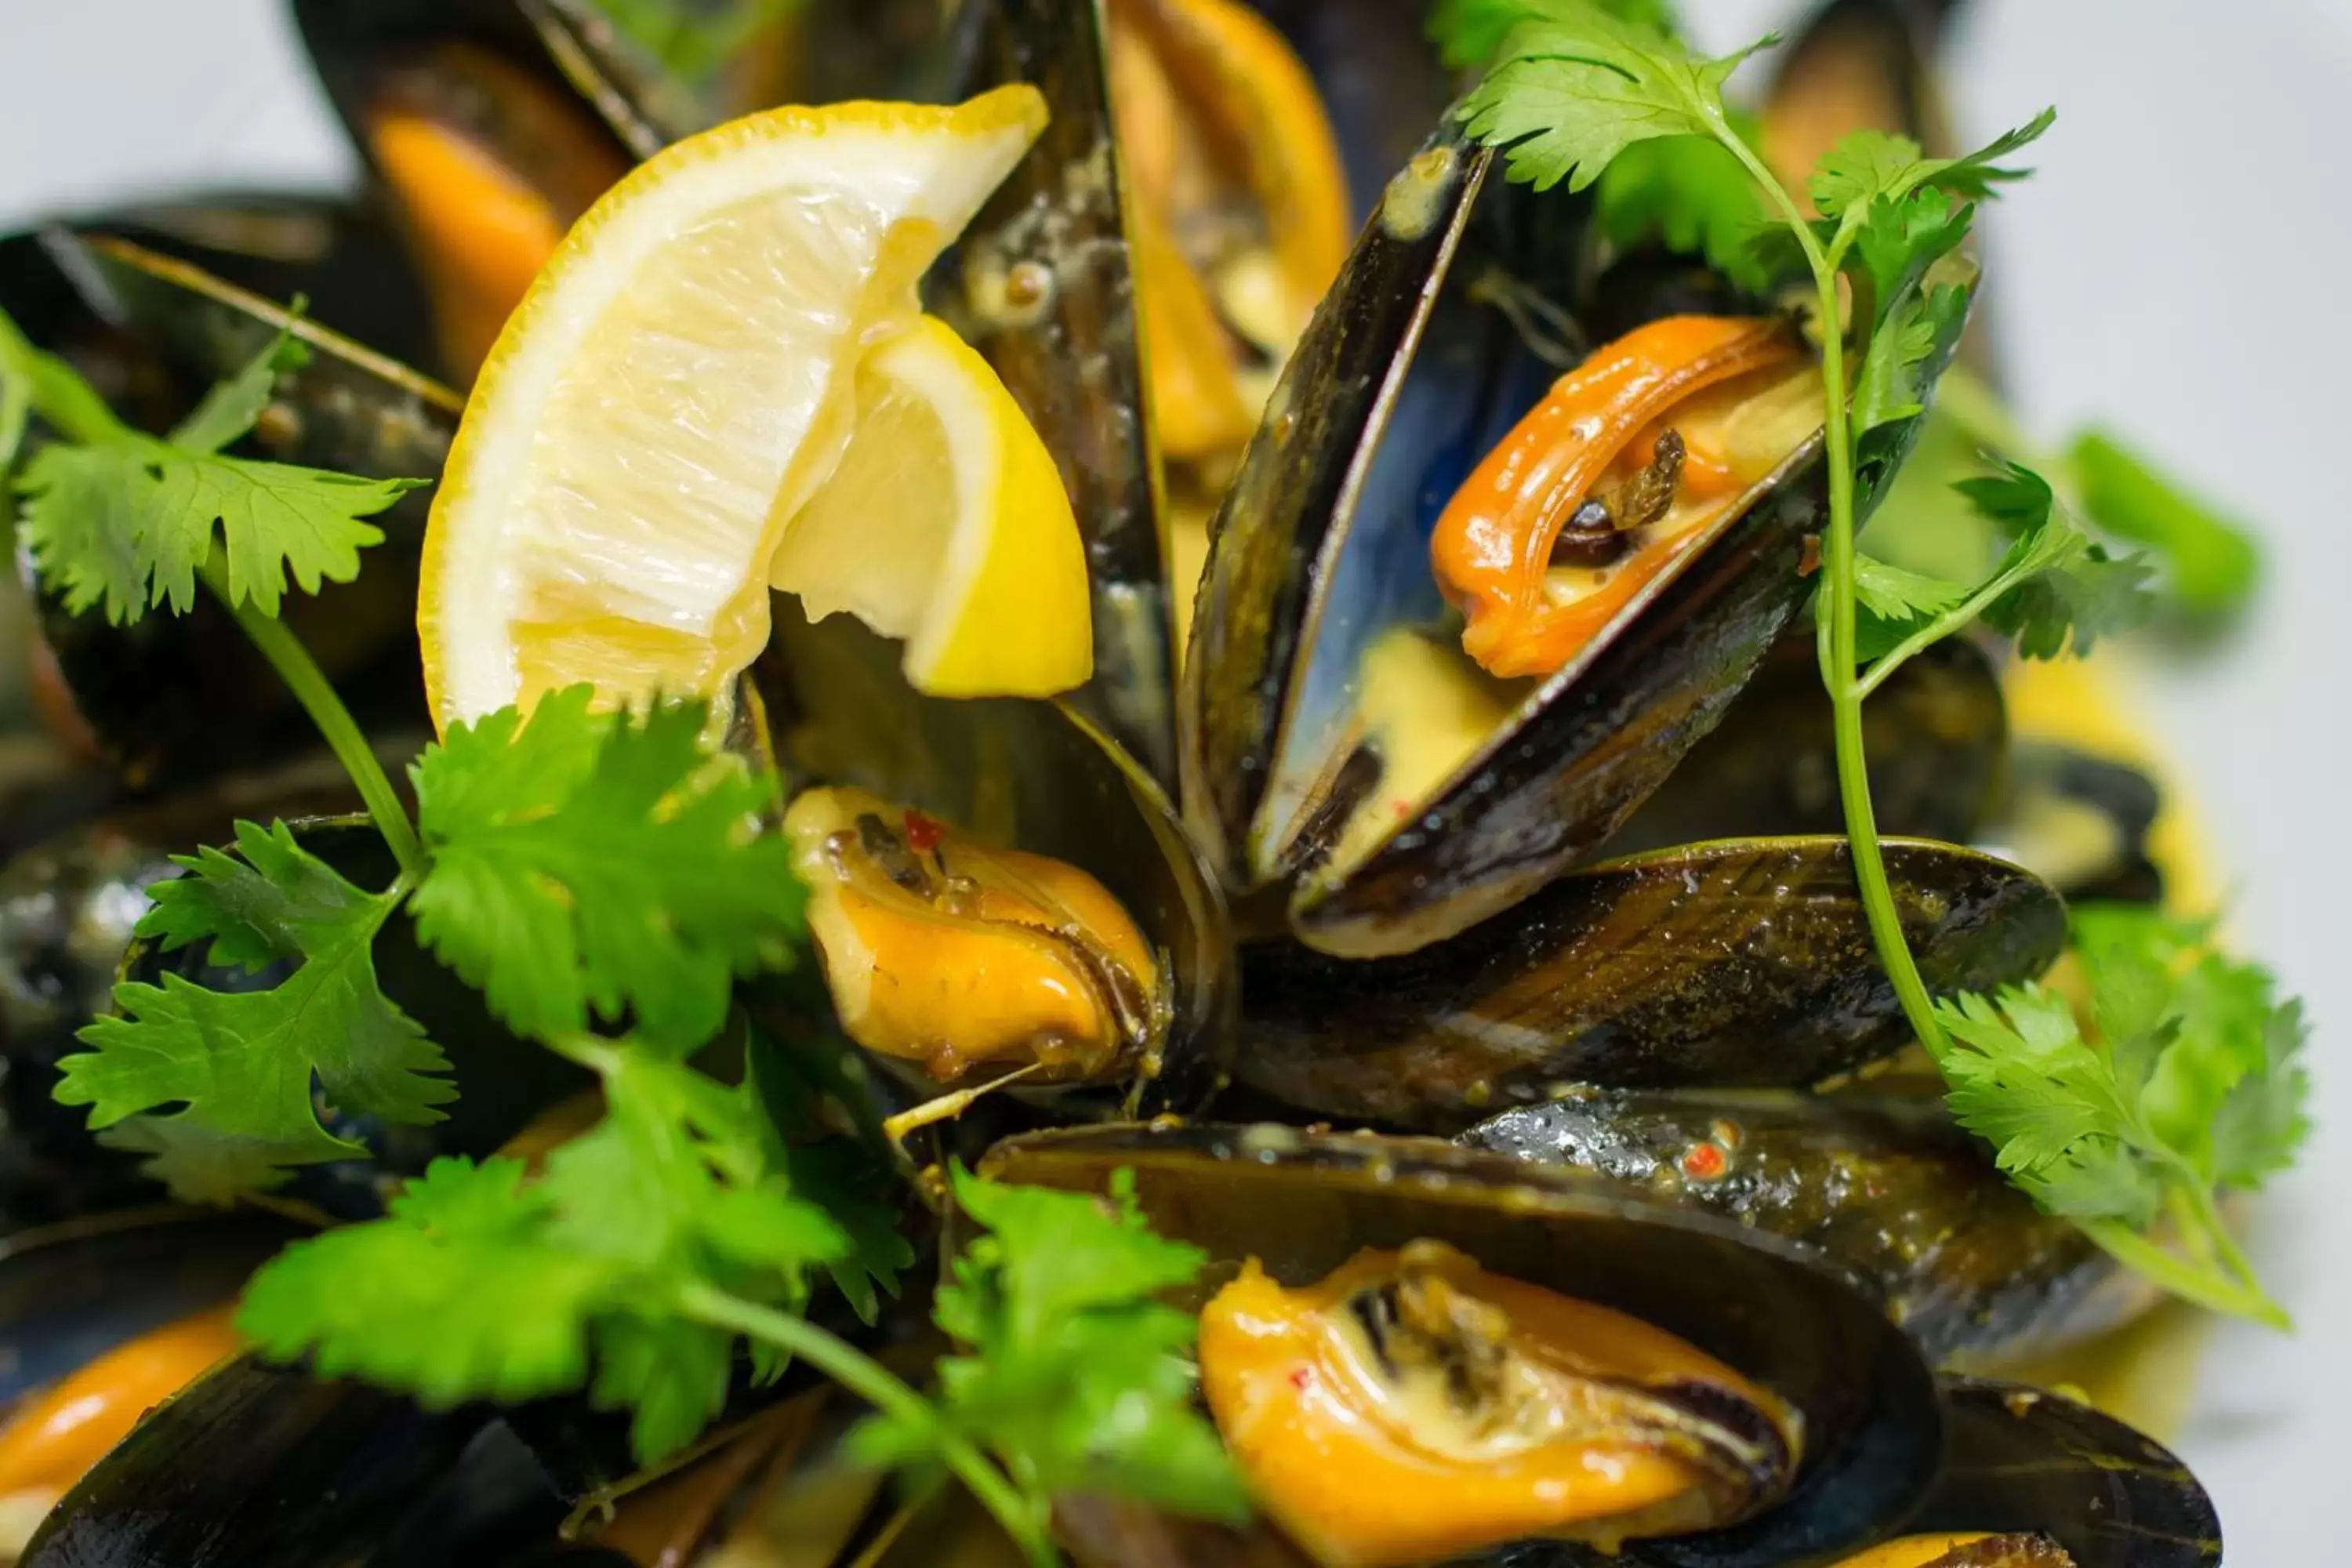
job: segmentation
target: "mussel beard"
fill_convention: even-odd
[[[1401,1568],[1530,1536],[1588,1541],[1612,1551],[1625,1539],[1705,1530],[1738,1521],[1776,1500],[1790,1484],[1801,1451],[1795,1416],[1778,1398],[1675,1337],[1623,1314],[1486,1272],[1454,1247],[1424,1239],[1393,1252],[1365,1249],[1316,1286],[1286,1290],[1253,1261],[1203,1310],[1200,1348],[1204,1392],[1223,1434],[1261,1503],[1325,1568]]]
[[[796,868],[810,889],[809,920],[843,1027],[859,1046],[884,1057],[919,1063],[934,1079],[950,1083],[980,1063],[1035,1068],[1040,1081],[1093,1081],[1150,1056],[1167,1027],[1158,963],[1130,916],[1101,884],[1082,869],[1045,857],[984,847],[954,827],[857,789],[804,791],[785,814]]]

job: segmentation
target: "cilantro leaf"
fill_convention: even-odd
[[[214,851],[175,858],[189,875],[156,889],[156,904],[136,929],[171,950],[211,939],[215,960],[252,968],[299,959],[293,973],[271,989],[220,993],[168,973],[161,986],[129,980],[115,986],[116,1016],[99,1019],[79,1034],[93,1049],[61,1060],[58,1100],[88,1107],[94,1131],[142,1117],[140,1128],[117,1142],[152,1154],[150,1168],[186,1197],[215,1200],[263,1169],[362,1155],[364,1147],[325,1132],[311,1101],[313,1075],[333,1104],[397,1123],[430,1124],[455,1093],[442,1050],[379,987],[371,949],[374,936],[399,904],[404,889],[367,893],[300,846],[283,822],[268,829],[243,821],[236,827],[242,861]]]
[[[512,1401],[587,1385],[593,1404],[632,1410],[633,1445],[648,1463],[679,1450],[700,1432],[724,1403],[737,1333],[697,1319],[677,1305],[689,1286],[724,1292],[737,1301],[795,1307],[805,1298],[804,1271],[838,1257],[847,1243],[824,1213],[795,1195],[766,1159],[754,1101],[630,1040],[582,1046],[603,1077],[608,1114],[594,1129],[558,1149],[534,1179],[519,1161],[441,1159],[393,1202],[384,1219],[344,1227],[292,1247],[255,1276],[239,1315],[239,1327],[275,1360],[313,1355],[321,1373],[352,1373],[442,1405],[484,1396]]]
[[[1556,0],[1437,0],[1429,23],[1429,34],[1439,45],[1446,67],[1456,70],[1486,64],[1499,50],[1510,31],[1524,23],[1559,17],[1560,8]],[[1670,38],[1677,34],[1667,0],[1597,0],[1603,9],[1622,21],[1649,28]]]
[[[1701,256],[1744,284],[1769,285],[1750,266],[1750,239],[1765,215],[1752,177],[1736,156],[1717,142],[1696,135],[1659,137],[1626,147],[1602,172],[1595,187],[1595,221],[1601,235],[1618,246],[1628,247],[1654,235],[1673,250]]]
[[[1968,289],[1947,284],[1923,296],[1910,290],[1895,304],[1885,325],[1870,342],[1853,395],[1851,421],[1856,438],[1925,413],[1929,369],[1941,345],[1957,341],[1968,309]]]
[[[215,385],[196,407],[166,438],[170,445],[194,454],[215,454],[249,432],[273,398],[278,376],[306,366],[310,357],[307,346],[292,336],[290,330],[282,327],[272,342],[235,375]],[[298,315],[304,306],[299,299],[290,308]]]
[[[1856,655],[1864,662],[1878,658],[1898,647],[1912,633],[1956,607],[1969,596],[1967,585],[1917,574],[1858,552],[1854,565],[1857,605]]]
[[[2166,561],[2170,593],[2192,613],[2225,613],[2248,598],[2260,577],[2260,554],[2247,531],[2181,489],[2147,459],[2107,433],[2095,429],[2078,435],[2066,455],[2065,466],[2085,516],[2105,533],[2150,546]]]
[[[218,455],[221,447],[244,434],[267,403],[278,374],[299,363],[305,350],[282,332],[237,374],[215,388],[167,441],[139,434],[104,416],[91,441],[47,447],[16,477],[25,537],[45,577],[58,584],[68,609],[79,615],[101,605],[109,620],[126,625],[164,603],[183,614],[193,605],[196,573],[219,552],[229,602],[275,616],[289,578],[306,593],[316,593],[323,581],[350,582],[358,573],[360,549],[382,541],[382,531],[365,521],[428,480],[366,478]]]
[[[1698,58],[1652,28],[1619,20],[1589,0],[1549,0],[1539,17],[1512,27],[1503,42],[1501,59],[1455,110],[1477,139],[1506,149],[1510,177],[1546,190],[1565,181],[1571,192],[1583,190],[1627,146],[1659,136],[1727,134],[1722,84],[1746,58],[1771,39],[1718,58]]]
[[[2086,653],[2099,638],[2138,623],[2154,605],[2145,586],[2149,572],[2140,557],[2112,558],[2059,510],[2050,485],[2030,469],[2010,463],[1997,472],[1964,480],[1955,487],[1994,528],[2011,541],[1989,577],[1957,599],[1948,597],[1949,584],[1916,579],[1874,562],[1858,569],[1857,658],[1877,660],[1863,685],[1865,695],[1918,648],[1953,634],[1978,617],[2015,640],[2023,658],[2050,658],[2069,651]]]
[[[597,10],[664,68],[689,82],[702,82],[737,57],[760,33],[797,11],[803,0],[596,0]]]
[[[1927,158],[1918,143],[1909,137],[1870,128],[1850,132],[1825,154],[1809,184],[1809,193],[1822,216],[1850,224],[1858,209],[1881,204],[1902,205],[1916,192],[1937,191],[1975,200],[1986,196],[1994,184],[2023,179],[2031,171],[2002,168],[1995,162],[2035,142],[2055,123],[2055,109],[2046,109],[2027,124],[2006,132],[1984,147],[1957,159]]]
[[[782,842],[757,831],[757,815],[772,798],[774,783],[710,752],[703,738],[707,710],[700,703],[666,704],[636,715],[592,712],[593,689],[583,684],[544,698],[526,725],[513,708],[453,729],[413,767],[420,830],[433,866],[411,900],[421,941],[485,995],[493,1012],[520,1032],[551,1039],[632,1015],[645,1037],[682,1051],[708,1041],[725,1018],[733,978],[788,963],[803,899]]]
[[[940,1367],[940,1411],[932,1423],[873,1416],[853,1436],[853,1453],[870,1464],[916,1464],[937,1450],[943,1432],[963,1434],[1001,1456],[1042,1511],[1055,1494],[1105,1490],[1193,1515],[1239,1523],[1249,1512],[1238,1476],[1213,1428],[1192,1408],[1192,1374],[1182,1354],[1197,1330],[1193,1318],[1157,1300],[1160,1291],[1192,1281],[1205,1258],[1198,1250],[1153,1237],[1133,1206],[1131,1173],[1121,1173],[1109,1205],[1089,1195],[998,1185],[958,1169],[953,1175],[958,1204],[984,1231],[960,1258],[935,1306],[939,1322],[968,1350]]]
[[[2271,975],[2215,950],[2207,926],[2137,908],[2092,906],[2077,912],[2075,940],[2095,1030],[2088,1033],[2067,999],[2040,984],[2006,989],[1993,998],[1966,994],[1936,1005],[1947,1038],[1930,1043],[1957,1121],[1994,1145],[1998,1164],[2046,1211],[2076,1219],[2099,1241],[2168,1288],[2207,1303],[2272,1319],[2278,1317],[2222,1228],[2212,1194],[2218,1187],[2253,1187],[2290,1163],[2306,1134],[2307,1077],[2298,1058],[2305,1033],[2298,1004],[2276,1005]],[[2162,1217],[2174,1228],[2175,1251],[2140,1237]]]
[[[2099,637],[2126,629],[2145,620],[2156,603],[2147,587],[2151,573],[2141,555],[2111,556],[2059,510],[2048,482],[2014,462],[1999,473],[1963,480],[1957,488],[2012,542],[1992,581],[2012,584],[1984,611],[1985,622],[2015,639],[2021,657],[2052,659],[2070,650],[2086,655]]]

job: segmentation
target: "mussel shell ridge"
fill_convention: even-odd
[[[1737,1527],[1690,1540],[1733,1561],[1809,1562],[1882,1533],[1917,1504],[1930,1480],[1940,1439],[1932,1379],[1918,1353],[1871,1294],[1801,1247],[1704,1214],[1634,1201],[1609,1184],[1426,1140],[1318,1134],[1267,1123],[1260,1126],[1118,1127],[1038,1133],[1001,1142],[984,1160],[982,1173],[1012,1182],[1085,1191],[1103,1191],[1118,1169],[1132,1169],[1139,1207],[1156,1233],[1202,1247],[1212,1256],[1198,1289],[1202,1300],[1253,1257],[1286,1285],[1318,1280],[1364,1247],[1396,1247],[1421,1237],[1447,1241],[1495,1272],[1627,1312],[1676,1334],[1769,1387],[1802,1414],[1806,1452],[1795,1491],[1779,1506]]]
[[[1403,957],[1366,963],[1279,943],[1244,952],[1244,1011],[1235,1071],[1243,1081],[1291,1104],[1326,1114],[1445,1131],[1567,1082],[1634,1088],[1811,1086],[1900,1049],[1913,1038],[1872,942],[1843,838],[1786,838],[1705,844],[1596,866],[1559,879],[1500,919]],[[2019,868],[1954,846],[1895,839],[1885,852],[1904,930],[1931,988],[1980,990],[2032,977],[2056,960],[2065,939],[2064,908],[2053,889]]]
[[[2210,1497],[2176,1455],[2126,1426],[2063,1395],[2016,1385],[1957,1377],[1944,1380],[1945,1457],[1937,1485],[1925,1509],[1905,1528],[1920,1532],[1971,1531],[2044,1534],[2059,1542],[2079,1568],[2213,1568],[2223,1561],[2221,1522]]]
[[[1496,1115],[1460,1136],[1465,1145],[1609,1178],[1634,1195],[1692,1206],[1811,1246],[1876,1284],[1896,1320],[1939,1365],[1952,1355],[2013,1356],[2050,1350],[2113,1326],[2149,1302],[2149,1294],[2067,1220],[2044,1215],[1996,1169],[1984,1145],[1955,1125],[1937,1093],[1896,1098],[1870,1086],[1842,1095],[1708,1089],[1674,1093],[1588,1090]]]

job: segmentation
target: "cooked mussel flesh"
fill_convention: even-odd
[[[301,0],[294,13],[328,93],[393,198],[427,287],[442,353],[441,373],[462,384],[472,378],[516,304],[572,223],[634,163],[665,140],[640,120],[629,100],[597,78],[597,63],[580,52],[543,9],[507,0]]]
[[[797,870],[811,891],[810,921],[845,1030],[870,1052],[918,1061],[942,1083],[959,1080],[975,1064],[1027,1067],[1093,1079],[1152,1048],[1166,1023],[1156,961],[1133,921],[1099,882],[1076,867],[1042,856],[986,848],[952,826],[857,790],[818,788],[802,793],[784,816]]]
[[[8,1414],[0,1426],[0,1561],[12,1563],[45,1516],[151,1407],[239,1348],[227,1309],[247,1274],[294,1233],[277,1220],[151,1208],[121,1211],[22,1232],[0,1244],[0,1332],[11,1352],[0,1382]]]
[[[1223,905],[1160,790],[1110,739],[1059,703],[998,699],[951,701],[919,695],[903,680],[894,646],[844,616],[811,624],[790,596],[774,599],[775,639],[754,670],[776,756],[801,789],[785,815],[798,865],[812,889],[811,921],[840,1022],[854,1040],[929,1091],[970,1088],[1015,1073],[1024,1090],[1097,1085],[1110,1102],[1190,1109],[1210,1093],[1229,1045],[1234,975]]]
[[[1883,1531],[1909,1510],[1936,1444],[1931,1393],[1916,1353],[1868,1295],[1779,1240],[1704,1215],[1636,1201],[1609,1184],[1421,1140],[1323,1134],[1281,1126],[1197,1126],[1037,1132],[998,1144],[982,1171],[1009,1182],[1100,1192],[1119,1168],[1132,1171],[1136,1201],[1156,1233],[1204,1248],[1213,1259],[1197,1289],[1204,1397],[1262,1507],[1311,1558],[1325,1564],[1415,1564],[1536,1535],[1602,1543],[1702,1530],[1769,1560],[1800,1542],[1825,1552]]]
[[[1223,507],[1181,696],[1189,816],[1234,888],[1280,895],[1296,937],[1331,954],[1362,959],[1413,952],[1511,907],[1605,842],[1721,718],[1811,591],[1805,539],[1819,529],[1819,379],[1797,329],[1771,317],[1661,316],[1596,349],[1569,311],[1585,242],[1572,207],[1536,202],[1491,174],[1490,155],[1444,131],[1399,175],[1298,348]]]

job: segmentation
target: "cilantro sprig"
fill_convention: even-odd
[[[1108,1201],[1043,1189],[1000,1186],[957,1168],[952,1173],[957,1205],[982,1232],[956,1260],[952,1279],[939,1289],[936,1319],[967,1351],[940,1363],[939,1408],[912,1422],[886,1410],[854,1434],[851,1451],[871,1464],[902,1467],[935,1462],[958,1436],[1002,1456],[1018,1478],[1035,1531],[1045,1532],[1055,1496],[1083,1492],[1119,1495],[1190,1515],[1239,1525],[1250,1510],[1235,1468],[1210,1425],[1192,1408],[1193,1376],[1185,1356],[1198,1331],[1195,1318],[1159,1301],[1159,1293],[1192,1283],[1207,1258],[1200,1250],[1153,1236],[1135,1205],[1132,1171],[1117,1172]]]
[[[157,609],[188,613],[199,582],[223,604],[294,694],[350,775],[404,872],[420,873],[424,857],[388,776],[323,672],[277,617],[289,577],[305,594],[357,576],[360,550],[382,541],[382,531],[365,521],[430,480],[412,478],[368,479],[227,455],[226,450],[257,421],[281,375],[306,363],[309,349],[291,334],[296,300],[286,326],[240,371],[213,390],[173,433],[160,438],[124,424],[69,364],[35,347],[5,312],[0,310],[0,469],[21,505],[19,528],[41,572],[75,615],[100,608],[116,624],[133,623]],[[20,462],[26,436],[37,418],[53,437]]]
[[[2074,1004],[2039,983],[1937,1004],[1945,1034],[1927,1042],[1949,1084],[1956,1118],[1995,1146],[2000,1166],[2045,1210],[2073,1218],[2108,1252],[2186,1300],[2287,1329],[2289,1318],[2264,1292],[2218,1208],[2218,1191],[2255,1191],[2291,1163],[2307,1136],[2308,1076],[2300,1057],[2306,1032],[2298,1003],[2276,1001],[2274,980],[2261,966],[2231,959],[2213,946],[2210,927],[2132,906],[2089,906],[2075,911],[2076,946],[2093,1027],[2085,1034]]]
[[[741,1083],[721,1083],[692,1062],[736,1018],[735,984],[793,963],[804,899],[772,824],[776,779],[712,748],[702,702],[603,712],[584,685],[455,727],[412,766],[413,820],[341,700],[277,614],[285,585],[348,580],[376,531],[359,520],[414,482],[361,480],[221,455],[257,417],[300,349],[283,334],[164,438],[125,427],[69,367],[37,350],[0,314],[0,473],[38,420],[48,437],[14,479],[41,563],[75,608],[124,620],[189,608],[197,582],[223,601],[294,690],[359,783],[398,869],[381,889],[352,882],[287,824],[237,823],[235,846],[175,858],[184,876],[158,886],[138,934],[244,975],[217,990],[179,973],[117,985],[115,1014],[87,1027],[57,1095],[184,1198],[223,1204],[283,1185],[296,1167],[366,1152],[329,1130],[325,1108],[423,1125],[457,1093],[446,1055],[382,987],[373,944],[399,919],[510,1028],[594,1074],[604,1115],[534,1170],[513,1159],[438,1159],[375,1219],[299,1242],[255,1275],[238,1321],[265,1355],[364,1377],[436,1405],[583,1391],[594,1405],[629,1411],[634,1448],[648,1463],[683,1449],[719,1415],[740,1362],[761,1382],[803,1361],[875,1406],[860,1445],[871,1463],[949,1472],[972,1490],[1038,1565],[1056,1562],[1047,1523],[1058,1490],[1109,1489],[1224,1520],[1246,1513],[1231,1462],[1192,1403],[1189,1319],[1155,1298],[1194,1279],[1202,1255],[1150,1237],[1130,1204],[1003,1189],[958,1173],[956,1196],[984,1230],[936,1300],[937,1321],[969,1348],[942,1365],[936,1404],[803,1312],[820,1274],[867,1323],[914,1258],[863,1146],[814,1137],[833,1090],[781,1045],[755,1039]]]
[[[1905,661],[1936,642],[1979,625],[2006,635],[2026,658],[2082,652],[2149,614],[2148,563],[2093,541],[2046,480],[2015,460],[1960,488],[2009,548],[1977,583],[1934,578],[1863,555],[1855,543],[1865,500],[1881,491],[1896,436],[1924,413],[1966,313],[1971,280],[1957,259],[1979,203],[2024,174],[2007,162],[2051,128],[2052,110],[1961,158],[1930,158],[1909,138],[1870,130],[1847,136],[1822,157],[1800,204],[1741,133],[1722,92],[1734,69],[1774,37],[1717,58],[1695,55],[1659,24],[1590,0],[1450,0],[1434,20],[1450,57],[1488,68],[1457,111],[1474,136],[1503,150],[1510,177],[1538,186],[1592,186],[1639,148],[1703,142],[1738,163],[1777,223],[1750,234],[1738,269],[1748,281],[1794,277],[1809,286],[1824,383],[1823,438],[1829,501],[1816,616],[1819,664],[1832,703],[1840,790],[1859,890],[1878,953],[1912,1027],[1945,1071],[1956,1114],[1994,1143],[2003,1169],[2053,1212],[2068,1215],[2113,1255],[2181,1295],[2269,1321],[2284,1321],[2230,1240],[2214,1196],[2224,1186],[2245,1186],[2290,1160],[2302,1137],[2298,1016],[2219,957],[2184,958],[2187,938],[2107,920],[2085,948],[2097,1001],[2094,1038],[2051,994],[2029,986],[1986,997],[1932,998],[1901,932],[1867,786],[1862,704]],[[2176,559],[2234,560],[2208,519],[2164,500],[2162,484],[2117,448],[2091,447],[2087,464],[2106,497],[2128,496],[2138,523],[2110,531],[2172,543]],[[1654,183],[1652,194],[1702,233],[1720,197]],[[2197,1001],[2217,992],[2238,998],[2232,1009]],[[2193,1131],[2227,1126],[2226,1142]]]

